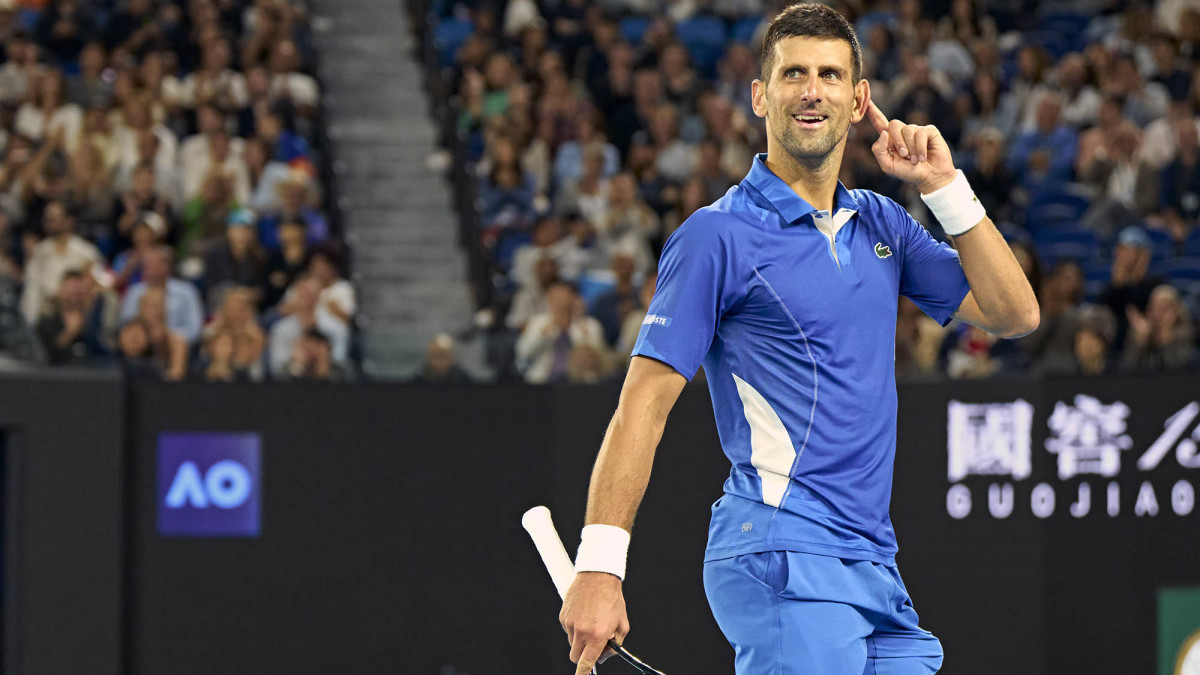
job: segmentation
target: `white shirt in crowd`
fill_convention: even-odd
[[[533,316],[528,322],[515,347],[516,364],[529,384],[542,384],[549,381],[555,365],[556,358],[563,360],[563,368],[569,354],[558,352],[558,344],[564,332],[554,324],[551,313],[545,312]],[[582,316],[574,319],[566,331],[566,336],[569,340],[569,347],[587,345],[603,350],[605,346],[603,326],[594,317]]]
[[[25,269],[25,284],[21,300],[21,311],[29,326],[34,325],[41,314],[48,309],[50,301],[56,294],[63,275],[69,271],[75,270],[90,273],[95,265],[101,263],[101,255],[96,247],[78,235],[71,235],[61,250],[54,239],[47,239],[37,243]]]

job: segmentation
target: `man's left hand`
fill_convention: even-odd
[[[954,179],[956,172],[949,147],[936,127],[905,124],[898,120],[889,120],[871,100],[866,115],[863,119],[871,124],[880,135],[878,139],[872,146],[872,151],[879,165],[884,172],[916,187],[923,194],[928,194],[948,184]]]

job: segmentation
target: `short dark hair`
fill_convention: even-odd
[[[825,5],[813,3],[799,3],[787,7],[774,18],[768,28],[762,44],[760,58],[762,70],[761,78],[764,83],[769,83],[770,73],[774,66],[775,56],[774,50],[777,43],[786,38],[793,37],[811,37],[846,41],[849,45],[852,53],[852,84],[857,84],[862,74],[862,57],[860,44],[853,28],[844,16],[832,8]]]

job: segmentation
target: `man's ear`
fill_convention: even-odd
[[[766,85],[761,79],[755,79],[752,83],[752,109],[756,116],[760,118],[767,118],[767,107],[765,99],[766,91]]]
[[[870,86],[868,82],[865,78],[859,80],[855,87],[855,104],[852,112],[851,119],[852,125],[860,122],[865,116],[871,102]]]

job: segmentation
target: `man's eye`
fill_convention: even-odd
[[[790,77],[788,78],[794,77],[799,75],[798,69],[790,69],[785,72],[785,77]]]
[[[826,71],[822,76],[827,80],[835,80],[840,78],[837,72],[831,71]]]

